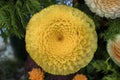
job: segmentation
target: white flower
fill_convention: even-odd
[[[114,19],[118,17],[120,17],[120,0],[85,0],[86,5],[87,4],[91,11],[102,17],[104,17]]]

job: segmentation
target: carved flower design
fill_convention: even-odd
[[[63,5],[53,5],[49,7],[48,7],[37,13],[32,17],[27,26],[26,33],[26,48],[28,52],[33,59],[37,64],[43,68],[43,70],[49,73],[59,75],[65,75],[77,72],[80,69],[84,67],[90,62],[93,57],[97,47],[97,37],[95,29],[95,26],[92,20],[84,13],[77,9]]]
[[[44,76],[42,71],[41,70],[37,68],[33,68],[32,71],[29,72],[29,79],[32,80],[43,80]]]
[[[119,66],[120,66],[120,35],[117,35],[114,40],[108,40],[107,47],[108,52],[113,61]]]
[[[72,79],[75,80],[88,80],[86,76],[82,74],[79,74],[75,75],[76,76]]]

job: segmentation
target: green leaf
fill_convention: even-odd
[[[93,62],[93,66],[96,70],[96,72],[100,72],[100,71],[106,74],[106,73],[111,72],[115,72],[115,70],[112,66],[112,65],[107,62],[109,61],[99,60],[95,60],[97,61]]]
[[[105,32],[100,34],[102,38],[103,36],[104,40],[108,41],[106,40],[110,39],[113,39],[114,40],[116,35],[119,34],[120,34],[120,18],[116,18],[118,19],[110,20],[109,19],[109,23],[107,24],[109,24],[108,28]]]
[[[34,10],[35,8],[37,12],[38,11],[42,8],[41,7],[39,0],[33,0],[35,1],[31,0],[30,1],[30,2],[33,6]]]
[[[102,80],[119,80],[120,78],[120,73],[113,73],[108,75],[107,75],[102,78]]]

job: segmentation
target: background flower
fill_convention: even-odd
[[[75,80],[87,80],[87,77],[85,75],[81,74],[76,74],[78,75],[74,75],[76,76],[72,79]]]
[[[98,15],[102,17],[110,18],[114,19],[115,18],[120,17],[120,0],[85,0],[86,3],[92,12],[94,12]]]
[[[117,35],[114,40],[108,40],[107,47],[108,52],[110,56],[117,65],[120,66],[120,35]]]
[[[29,79],[32,80],[43,80],[44,76],[42,71],[38,68],[33,68],[32,71],[29,72]]]

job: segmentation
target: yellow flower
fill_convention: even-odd
[[[91,10],[91,11],[96,13],[98,15],[102,17],[110,18],[114,19],[118,17],[120,17],[120,0],[85,0],[86,3]]]
[[[29,72],[29,79],[32,80],[43,80],[44,74],[43,76],[43,72],[39,69],[37,68],[33,68],[32,71]]]
[[[26,48],[28,52],[33,59],[37,64],[43,68],[43,70],[49,73],[59,75],[65,75],[77,72],[80,69],[84,67],[90,62],[93,57],[95,50],[96,52],[97,44],[97,37],[95,29],[95,26],[92,20],[84,13],[77,9],[63,5],[53,5],[49,7],[48,7],[37,13],[32,17],[27,26],[26,33]]]
[[[73,79],[74,80],[87,80],[87,77],[85,75],[81,74],[77,74]]]
[[[108,40],[107,46],[107,50],[110,56],[115,63],[120,67],[120,35],[117,35],[114,40],[110,40],[112,39]]]

